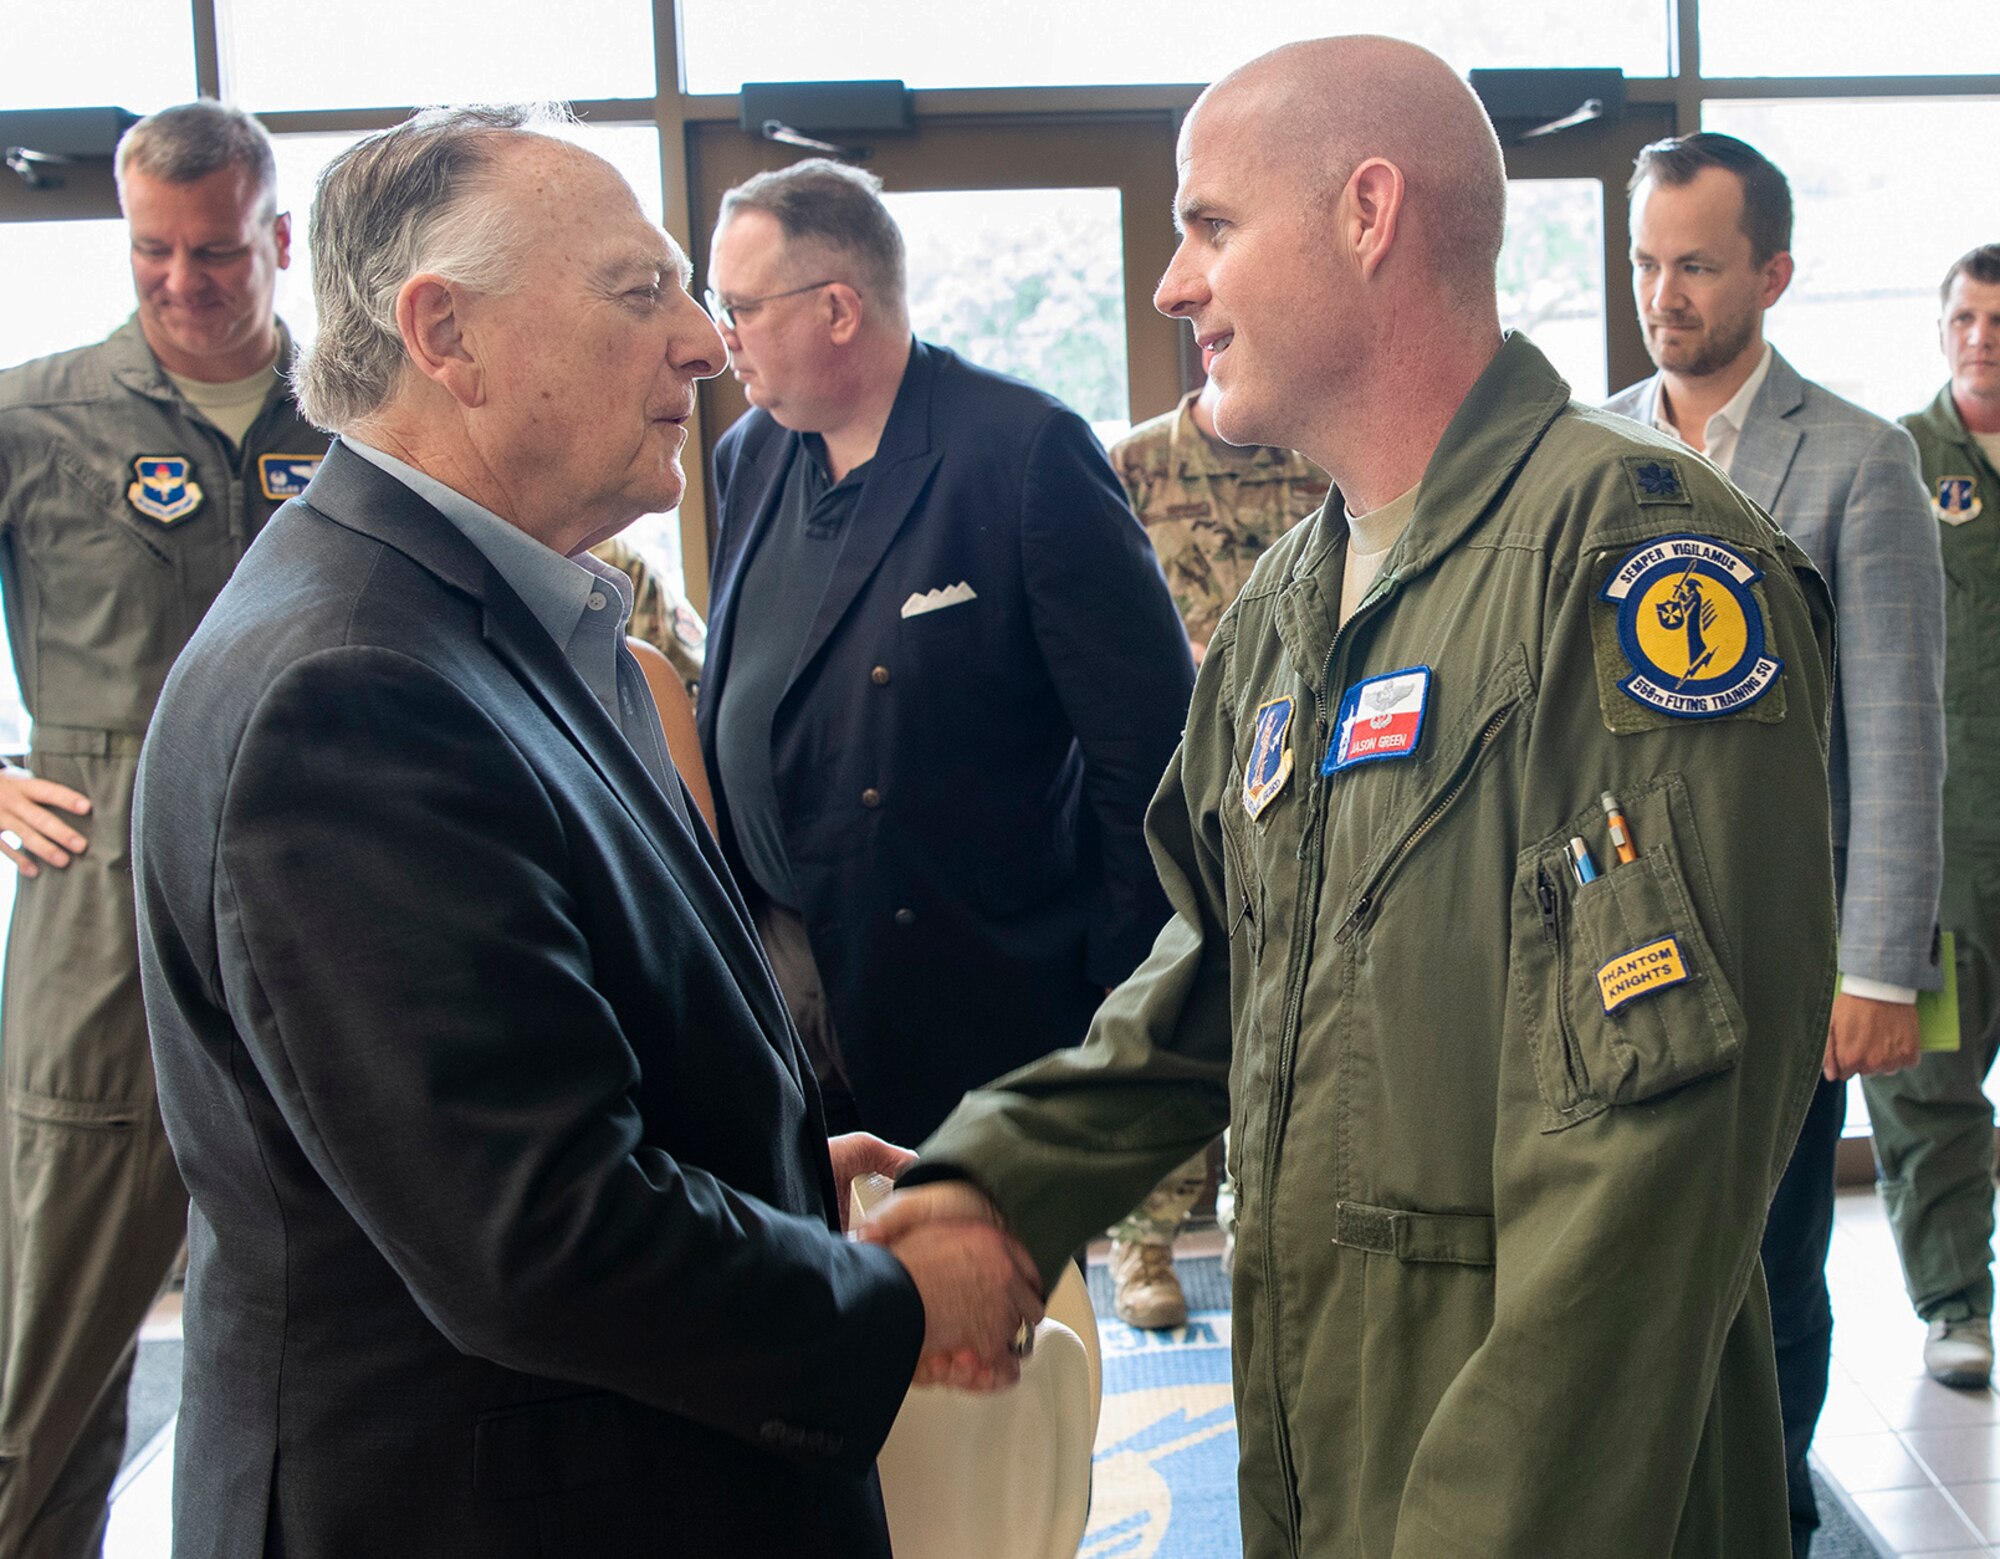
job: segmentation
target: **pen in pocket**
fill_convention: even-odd
[[[1607,816],[1609,832],[1619,864],[1629,864],[1636,860],[1636,850],[1627,821],[1615,796],[1608,790],[1601,794],[1601,803]]]

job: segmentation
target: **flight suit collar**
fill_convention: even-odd
[[[132,392],[194,412],[175,388],[145,338],[137,311],[105,342],[113,379]],[[276,370],[262,410],[268,410],[272,402],[289,397],[290,374],[297,352],[295,342],[282,318],[276,319],[279,347]]]
[[[1570,402],[1570,387],[1525,335],[1510,332],[1455,414],[1425,469],[1414,515],[1384,562],[1362,605],[1363,612],[1436,564],[1484,519],[1545,431]],[[1316,677],[1339,626],[1340,556],[1347,540],[1343,507],[1331,497],[1318,515],[1275,604],[1275,626],[1296,666]]]
[[[1926,425],[1935,436],[1956,446],[1969,458],[1990,469],[1991,465],[1982,447],[1966,427],[1957,409],[1950,382],[1947,381],[1932,402],[1912,420]]]

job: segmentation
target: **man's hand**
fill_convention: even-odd
[[[1840,1082],[1858,1075],[1879,1075],[1912,1066],[1920,1059],[1920,1031],[1915,1005],[1873,999],[1844,993],[1835,996],[1822,1072],[1829,1081]]]
[[[855,1132],[829,1139],[828,1144],[836,1192],[840,1205],[843,1232],[847,1231],[851,1197],[850,1188],[854,1179],[876,1173],[893,1180],[917,1160],[917,1153],[888,1143],[866,1132]]]
[[[1028,1254],[1006,1231],[992,1202],[968,1182],[945,1182],[897,1192],[881,1205],[860,1230],[860,1238],[887,1246],[915,1279],[926,1311],[926,1335],[914,1384],[943,1384],[974,1391],[991,1391],[1017,1382],[1022,1356],[1013,1345],[1024,1329],[1030,1334],[1044,1314],[1039,1277]]]
[[[0,851],[29,879],[40,874],[35,857],[53,867],[62,868],[87,847],[87,840],[49,807],[58,807],[80,816],[90,813],[89,799],[66,786],[36,777],[27,770],[10,765],[0,768]]]

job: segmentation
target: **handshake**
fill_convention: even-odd
[[[893,1193],[853,1232],[858,1239],[882,1245],[904,1265],[917,1286],[926,1317],[923,1349],[913,1383],[988,1392],[1014,1385],[1044,1310],[1039,1274],[1024,1248],[1006,1231],[993,1202],[967,1181],[933,1183]],[[861,1132],[832,1139],[829,1144],[836,1184],[844,1190],[857,1175],[880,1174],[893,1178],[915,1162],[916,1155]]]

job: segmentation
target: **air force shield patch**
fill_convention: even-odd
[[[1976,495],[1977,484],[1973,478],[1964,476],[1947,476],[1937,480],[1933,501],[1934,512],[1941,522],[1952,525],[1964,524],[1978,517],[1982,510],[1982,502]]]
[[[1783,662],[1767,653],[1764,606],[1753,587],[1763,574],[1741,554],[1716,540],[1692,535],[1664,536],[1628,554],[1609,574],[1598,599],[1615,617],[1615,635],[1593,623],[1601,696],[1607,723],[1615,731],[1650,728],[1660,721],[1620,722],[1605,683],[1609,680],[1619,695],[1649,715],[1684,720],[1710,719],[1743,713],[1777,685]]]
[[[139,514],[164,526],[171,525],[193,513],[203,502],[204,492],[191,478],[192,461],[183,455],[138,457],[132,462],[137,478],[127,489],[128,501]]]
[[[1295,755],[1287,738],[1295,706],[1293,698],[1286,696],[1264,702],[1257,711],[1251,754],[1245,769],[1242,792],[1243,808],[1254,821],[1283,788],[1293,771]]]

